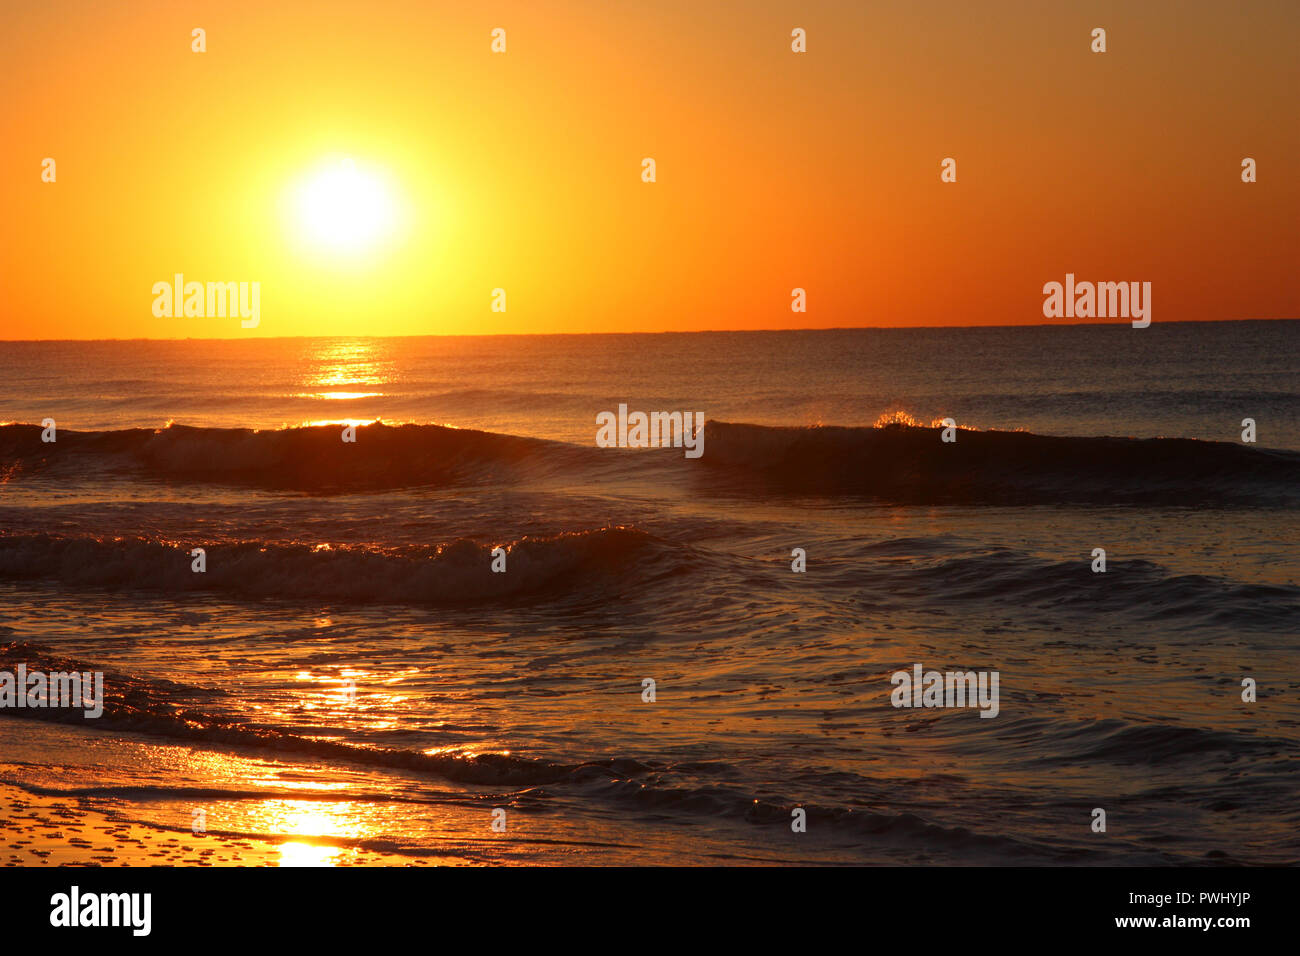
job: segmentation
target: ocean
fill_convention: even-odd
[[[525,336],[0,343],[0,666],[105,673],[104,714],[0,707],[0,782],[140,825],[189,834],[198,810],[209,832],[282,840],[284,864],[344,864],[355,847],[378,848],[416,863],[733,864],[1292,864],[1300,862],[1300,626],[1300,321],[1150,325]],[[703,451],[596,447],[597,415],[619,409],[704,414]],[[895,674],[934,670],[998,675],[997,716],[973,707],[897,707]]]

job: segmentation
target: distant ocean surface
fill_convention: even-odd
[[[1140,331],[1126,325],[1008,328],[860,330],[417,338],[74,342],[7,342],[0,354],[0,421],[35,422],[49,415],[77,429],[159,428],[169,421],[204,427],[274,428],[345,417],[444,424],[591,445],[596,412],[626,401],[631,409],[702,409],[710,419],[761,424],[867,426],[900,412],[926,423],[949,415],[965,425],[1074,436],[1166,436],[1238,442],[1242,417],[1258,419],[1261,447],[1300,449],[1300,378],[1296,356],[1300,325],[1297,321],[1156,324]]]
[[[201,807],[210,831],[286,839],[286,862],[346,863],[349,846],[372,846],[427,862],[1017,864],[1300,863],[1300,573],[1300,321],[1160,325],[508,337],[0,343],[0,667],[105,670],[108,702],[98,721],[0,709],[0,781],[183,834]],[[704,453],[595,447],[596,415],[619,408],[704,413]],[[1001,710],[893,708],[890,675],[918,663],[931,670],[998,671]],[[948,416],[961,426],[954,444],[941,443],[937,423]],[[362,423],[354,445],[339,440],[345,421]],[[191,572],[191,548],[206,549],[206,572]],[[1244,677],[1258,681],[1258,702],[1241,701]],[[793,808],[806,809],[807,833],[791,832]],[[1243,418],[1256,421],[1257,444],[1241,442]],[[496,547],[507,549],[507,573],[490,571]],[[491,831],[492,809],[507,810],[507,832]],[[1091,572],[1093,549],[1106,549],[1107,573]],[[1108,813],[1106,834],[1089,829],[1096,807]],[[41,442],[44,418],[57,421],[57,442]],[[792,572],[792,549],[806,551],[807,572]]]

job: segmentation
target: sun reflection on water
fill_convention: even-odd
[[[301,382],[302,388],[311,390],[300,393],[297,397],[336,401],[383,397],[384,392],[375,389],[388,383],[392,364],[378,354],[382,348],[373,341],[349,340],[326,343],[314,348],[304,358],[304,364],[308,370]]]
[[[383,392],[337,391],[328,391],[330,392],[300,393],[297,397],[325,400],[351,400],[363,398],[382,397]]]
[[[358,836],[348,803],[326,804],[304,801],[279,800],[270,802],[268,807],[275,819],[275,828],[284,834],[307,838],[354,838]],[[280,866],[320,867],[337,865],[346,852],[345,848],[309,839],[292,839],[280,844]]]

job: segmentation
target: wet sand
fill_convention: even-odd
[[[0,783],[0,866],[334,866],[345,865],[386,866],[436,865],[454,861],[387,854],[340,842],[298,837],[275,840],[214,833],[199,834],[118,821],[106,813],[78,808],[67,800],[36,795]]]

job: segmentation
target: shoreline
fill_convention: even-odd
[[[116,819],[110,813],[78,806],[76,800],[38,795],[11,784],[0,782],[0,867],[211,866],[422,866],[469,862],[447,858],[425,858],[386,853],[357,846],[347,841],[313,837],[286,837],[282,839],[211,832],[202,835]]]

